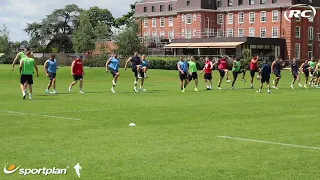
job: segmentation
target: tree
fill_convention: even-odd
[[[146,46],[143,43],[142,39],[139,37],[140,27],[140,21],[135,21],[128,24],[125,29],[116,36],[115,37],[115,42],[118,47],[117,52],[118,53],[126,56],[133,55],[133,53],[137,51],[141,53],[145,53],[147,49],[146,50]]]
[[[81,13],[79,27],[74,31],[72,40],[74,45],[75,50],[77,53],[81,53],[91,51],[95,49],[94,36],[94,31],[89,18],[88,14],[84,13],[82,15]]]
[[[4,25],[3,25],[0,30],[0,53],[4,53],[5,55],[9,55],[11,52],[11,48],[9,40],[9,33],[6,26]]]
[[[63,9],[57,9],[49,15],[39,23],[35,22],[30,24],[27,24],[27,28],[24,29],[25,33],[26,31],[33,41],[37,41],[41,44],[47,44],[47,49],[58,48],[68,52],[72,51],[73,46],[71,39],[73,32],[79,25],[79,16],[82,11],[77,5],[73,4],[65,6]],[[35,44],[37,43],[32,43]]]
[[[95,6],[93,8],[92,6],[89,10],[85,11],[89,17],[90,23],[95,31],[95,38],[98,39],[105,39],[109,38],[112,35],[111,26],[114,25],[114,17],[113,17],[111,12],[107,9],[100,9],[99,7]]]
[[[118,27],[118,28],[131,22],[134,21],[133,14],[134,16],[135,11],[135,7],[137,2],[133,3],[135,4],[130,4],[130,11],[126,14],[121,17],[116,19],[115,22],[115,26]]]

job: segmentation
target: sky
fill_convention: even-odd
[[[93,6],[97,6],[101,8],[105,8],[112,12],[114,17],[120,17],[128,12],[130,8],[130,4],[134,3],[136,0],[1,0],[0,11],[0,25],[5,24],[9,30],[10,36],[10,41],[18,41],[29,40],[29,36],[22,30],[26,27],[27,23],[39,22],[56,9],[62,8],[66,5],[71,4],[75,4],[84,9],[88,9]]]

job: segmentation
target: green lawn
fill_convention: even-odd
[[[187,89],[187,93],[180,93],[178,73],[174,71],[151,70],[145,88],[149,91],[141,93],[133,93],[133,77],[131,71],[120,70],[121,74],[115,94],[110,93],[112,75],[105,72],[104,68],[96,68],[86,69],[84,94],[79,94],[79,90],[76,86],[70,94],[67,89],[71,79],[69,67],[60,68],[57,77],[59,95],[44,94],[48,79],[45,77],[41,66],[41,77],[35,79],[33,100],[22,100],[19,88],[19,75],[17,70],[12,73],[10,66],[0,65],[0,167],[9,166],[13,164],[19,165],[23,168],[64,168],[69,167],[66,175],[19,175],[18,171],[10,175],[5,175],[1,169],[0,179],[55,179],[79,179],[73,168],[79,162],[82,168],[81,179],[130,179],[134,180],[165,179],[208,179],[212,180],[221,179],[251,180],[262,179],[291,179],[320,179],[320,149],[309,149],[304,146],[320,147],[319,96],[320,89],[297,89],[293,90],[289,88],[291,76],[285,71],[278,90],[273,90],[269,96],[266,92],[259,94],[248,88],[250,83],[237,82],[235,90],[230,90],[230,84],[223,84],[224,90],[205,91],[201,74],[200,92],[193,92],[193,83]],[[303,147],[285,146],[281,144],[275,144],[219,138],[218,136],[225,136],[298,145]],[[214,86],[216,88],[218,73],[214,71]],[[128,127],[131,122],[136,123],[137,127]],[[254,83],[257,88],[258,81]]]

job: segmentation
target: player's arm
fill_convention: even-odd
[[[319,63],[319,61],[316,65],[315,71],[317,72],[319,69],[318,70]]]
[[[177,69],[183,74],[184,73],[181,68],[179,64],[179,61],[177,64]]]
[[[271,69],[271,73],[273,73],[274,72],[275,60],[272,64]]]
[[[131,57],[126,61],[124,69],[126,70],[127,69],[128,63],[132,61],[132,57]]]
[[[106,63],[105,67],[106,65],[106,72],[108,72],[108,67],[111,62],[111,57]]]
[[[82,68],[83,76],[85,76],[84,66],[82,64]]]
[[[16,63],[20,58],[20,54],[18,53],[15,58],[12,64],[12,69],[13,71]],[[21,64],[21,63],[20,62],[20,64]]]
[[[19,69],[20,71],[20,75],[22,73],[23,63],[25,62],[21,61],[20,62]]]
[[[44,64],[44,71],[46,74],[47,77],[48,75],[48,62],[47,60]]]
[[[74,75],[73,70],[75,65],[75,61],[73,61],[71,67],[71,75]]]
[[[305,63],[302,63],[302,64],[299,69],[300,69],[301,73],[305,73],[303,71],[303,67]]]
[[[36,62],[34,60],[34,67],[36,71],[36,76],[39,77],[39,72]]]

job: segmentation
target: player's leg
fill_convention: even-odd
[[[293,79],[290,87],[293,89],[294,89],[294,85],[297,79],[297,74],[293,73]]]
[[[147,67],[143,67],[142,69],[144,74],[144,77],[147,78],[148,78],[147,73],[147,69],[148,71]]]
[[[25,85],[27,81],[25,75],[21,75],[20,80],[20,87],[22,92],[23,98],[24,99],[25,99],[27,94],[26,91],[26,86]]]
[[[219,70],[220,76],[220,77],[218,85],[218,89],[222,90],[220,89],[223,89],[221,87],[222,81],[225,75],[225,71],[223,70]]]
[[[250,73],[251,81],[250,79],[251,86],[250,84],[251,89],[253,89],[253,85],[255,73],[255,71],[251,70],[250,69]]]
[[[265,81],[265,78],[263,77],[261,77],[261,82],[260,87],[258,91],[255,92],[260,93],[262,92],[263,85]]]
[[[269,95],[271,93],[270,86],[270,78],[269,76],[266,80],[268,91]]]
[[[69,86],[69,92],[73,91],[72,90],[72,87],[77,84],[77,83],[79,79],[77,75],[73,75],[74,80]]]
[[[198,74],[195,72],[196,73],[192,73],[192,78],[194,79],[195,83],[195,89],[193,90],[198,91]]]
[[[233,72],[233,79],[231,89],[234,89],[234,86],[238,76],[238,72]]]
[[[304,88],[307,88],[307,85],[309,81],[309,71],[305,71],[304,74],[305,72],[305,83]]]
[[[243,76],[242,77],[242,81],[245,82],[246,82],[245,78],[246,74],[246,70],[244,68],[242,71]]]
[[[49,93],[51,93],[49,91],[53,84],[53,81],[50,77],[50,80],[47,86],[47,88],[45,92],[48,94]]]
[[[79,79],[80,83],[80,93],[84,93],[83,90],[83,85],[84,81],[82,77]]]
[[[27,77],[27,81],[29,88],[29,99],[32,99],[33,90],[32,85],[33,87],[33,76],[32,75],[28,75]]]
[[[141,65],[137,65],[137,72],[140,72],[141,70]],[[139,80],[141,78],[140,73],[137,73]]]
[[[225,71],[226,81],[228,83],[232,82],[231,81],[230,79],[229,81],[229,73],[228,69],[223,70]]]

